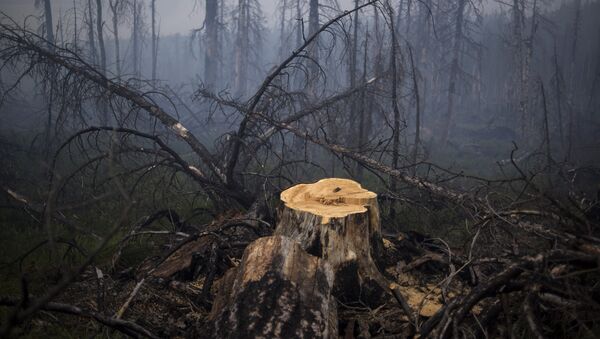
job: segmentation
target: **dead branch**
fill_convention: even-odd
[[[158,339],[159,337],[143,327],[133,322],[107,316],[92,310],[88,310],[72,305],[61,303],[49,302],[40,308],[46,311],[63,313],[93,319],[106,326],[117,330],[124,334],[135,338],[144,337]],[[0,305],[5,306],[16,306],[20,304],[20,300],[18,298],[10,297],[0,297]]]

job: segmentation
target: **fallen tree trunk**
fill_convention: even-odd
[[[219,290],[209,317],[209,337],[222,338],[337,338],[337,314],[335,302],[331,294],[333,278],[331,268],[327,262],[317,257],[309,255],[294,240],[281,236],[262,237],[247,246],[239,267],[228,271],[218,287]]]
[[[274,234],[286,236],[298,242],[304,250],[327,261],[331,266],[335,276],[333,293],[339,300],[350,302],[360,300],[371,305],[378,305],[387,290],[387,283],[375,263],[381,259],[383,250],[377,195],[363,188],[356,182],[346,179],[331,178],[321,180],[313,184],[299,184],[281,193],[281,199],[285,204]]]

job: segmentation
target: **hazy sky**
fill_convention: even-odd
[[[195,28],[198,28],[202,23],[204,8],[204,0],[156,0],[156,3],[161,35],[166,35],[176,33],[186,33]],[[34,7],[35,0],[0,0],[0,10],[5,13],[14,18],[17,22],[22,23],[24,18],[30,15],[40,14],[42,11]],[[55,25],[59,14],[69,11],[73,8],[73,0],[51,0],[54,15]],[[278,0],[259,0],[263,8],[265,14],[265,18],[268,24],[273,23],[276,16],[275,12]],[[353,0],[337,0],[343,8],[350,8],[352,4]],[[110,28],[110,14],[107,7],[105,10],[105,20]],[[78,7],[88,2],[85,0],[75,0]],[[141,0],[147,3],[149,8],[150,0]],[[229,4],[238,2],[230,0]],[[108,0],[103,0],[103,3],[108,3]]]
[[[156,0],[158,18],[160,25],[160,35],[167,35],[175,33],[187,33],[191,30],[201,26],[204,15],[204,0]],[[17,22],[22,23],[24,18],[30,15],[38,15],[42,13],[42,9],[36,9],[34,5],[35,0],[0,0],[0,10],[15,19]],[[75,1],[79,9],[79,15],[82,15],[83,5],[87,3],[87,0],[51,0],[55,25],[60,13],[71,12]],[[262,6],[267,24],[270,25],[275,24],[277,16],[276,9],[279,0],[259,0]],[[336,0],[344,10],[353,8],[354,0]],[[101,0],[105,5],[105,19],[107,27],[111,27],[109,10],[107,5],[109,0]],[[484,0],[484,9],[497,8],[499,3],[492,0]],[[237,0],[227,0],[228,6],[232,6],[237,4]],[[126,25],[123,28],[123,34],[127,34],[128,29]],[[145,2],[149,8],[150,0],[139,0]]]

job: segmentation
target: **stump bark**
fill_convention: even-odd
[[[239,267],[229,270],[221,282],[209,319],[211,326],[208,333],[211,338],[337,338],[337,314],[335,302],[331,294],[333,277],[331,268],[327,262],[304,251],[297,242],[283,236],[272,236],[259,239],[250,244],[246,249]]]
[[[333,292],[336,297],[348,302],[360,300],[371,305],[377,305],[386,293],[388,285],[375,264],[382,258],[383,246],[377,198],[376,194],[364,189],[357,182],[346,179],[331,178],[321,180],[313,184],[302,184],[291,187],[280,194],[284,206],[274,234],[285,236],[297,241],[304,250],[311,254],[321,258],[330,264],[334,274],[334,285]]]

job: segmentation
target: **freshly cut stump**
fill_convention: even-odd
[[[297,242],[283,236],[271,236],[258,239],[250,244],[246,249],[239,266],[228,271],[218,286],[218,292],[209,317],[210,326],[208,336],[218,338],[337,338],[337,310],[331,291],[333,278],[331,268],[325,261],[304,251]]]
[[[362,188],[357,182],[348,179],[330,178],[311,184],[300,184],[292,187],[281,193],[281,199],[285,205],[274,233],[294,239],[309,253],[324,259],[331,265],[334,273],[334,295],[344,301],[362,301],[372,305],[378,303],[387,290],[387,283],[375,264],[381,259],[383,248],[377,198],[376,194]]]

